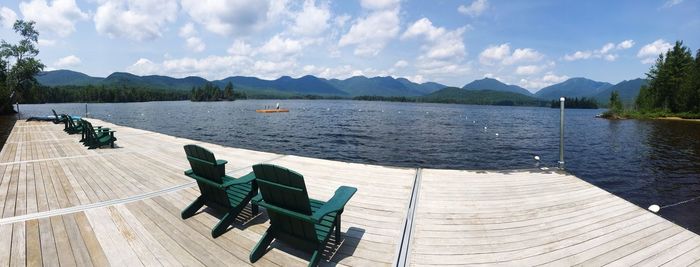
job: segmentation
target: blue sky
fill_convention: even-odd
[[[614,83],[643,76],[656,56],[670,47],[675,40],[681,40],[694,51],[700,47],[700,3],[696,0],[592,1],[558,1],[440,0],[430,1],[390,0],[297,1],[287,0],[93,0],[85,1],[63,0],[32,0],[0,3],[0,37],[8,41],[16,41],[16,36],[11,29],[11,22],[18,18],[36,21],[40,36],[40,59],[51,69],[69,69],[101,77],[117,71],[125,71],[141,75],[155,74],[182,77],[193,75],[211,79],[240,75],[273,79],[285,75],[297,77],[309,74],[327,78],[346,78],[356,75],[405,77],[417,82],[434,81],[448,85],[461,86],[475,79],[490,77],[534,91],[572,77],[583,77]]]

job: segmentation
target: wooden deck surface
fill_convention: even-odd
[[[338,186],[347,185],[359,188],[343,213],[342,240],[339,246],[330,244],[321,265],[386,266],[404,262],[411,265],[594,265],[700,265],[700,236],[691,232],[570,175],[552,172],[487,172],[399,168],[347,163],[225,147],[112,124],[90,118],[94,125],[107,126],[117,131],[117,148],[88,150],[78,142],[79,136],[64,133],[61,125],[43,122],[17,122],[0,155],[0,266],[107,266],[179,266],[247,266],[250,251],[269,225],[265,212],[254,216],[248,207],[228,232],[216,239],[211,238],[210,232],[219,215],[205,210],[186,220],[180,219],[180,211],[199,195],[195,183],[181,173],[189,167],[181,146],[192,143],[207,147],[220,159],[228,160],[227,173],[236,177],[250,172],[253,164],[264,162],[281,165],[303,174],[311,197],[328,200]],[[310,255],[275,241],[270,251],[255,266],[305,266]],[[416,198],[411,202],[415,182]]]

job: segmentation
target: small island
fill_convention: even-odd
[[[222,101],[232,101],[236,99],[245,99],[246,97],[245,93],[236,91],[235,92],[233,88],[233,84],[229,81],[226,85],[224,89],[222,90],[217,86],[209,82],[207,82],[204,86],[200,87],[192,87],[190,95],[190,101],[195,102]]]

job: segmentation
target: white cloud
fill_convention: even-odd
[[[181,27],[179,31],[179,36],[185,39],[185,46],[189,49],[195,52],[201,52],[206,49],[206,45],[201,38],[197,37],[198,32],[195,28],[193,23],[188,23]]]
[[[523,62],[535,62],[539,61],[544,58],[544,55],[533,49],[529,48],[523,48],[521,49],[516,49],[511,56],[504,59],[503,62],[504,64],[509,65],[518,63]]]
[[[270,58],[280,58],[291,57],[296,55],[302,51],[303,47],[302,43],[300,41],[287,38],[283,38],[279,35],[275,35],[267,42],[261,47],[256,52]]]
[[[104,34],[112,38],[125,38],[142,41],[147,40],[152,40],[161,36],[168,23],[176,21],[178,6],[177,2],[173,0],[142,0],[138,1],[116,0],[103,0],[97,9],[94,19],[96,29],[100,34]]]
[[[204,26],[208,31],[225,36],[235,33],[240,34],[245,34],[263,25],[267,20],[269,15],[273,19],[286,8],[286,2],[282,1],[272,1],[272,5],[268,0],[230,0],[226,1],[212,0],[182,0],[181,4],[184,11],[196,22]]]
[[[162,74],[167,74],[158,72],[159,68],[156,64],[149,60],[145,58],[140,58],[139,60],[129,67],[126,69],[130,72],[139,75]]]
[[[410,64],[406,61],[404,60],[400,60],[398,61],[394,64],[395,69],[396,68],[404,68],[408,66]]]
[[[468,6],[460,5],[458,8],[458,12],[467,15],[474,17],[481,15],[488,7],[489,5],[487,0],[475,0]]]
[[[521,75],[532,75],[541,72],[543,67],[536,65],[526,65],[524,66],[518,66],[516,69],[516,74]]]
[[[503,60],[509,56],[510,56],[510,47],[508,43],[495,46],[490,46],[480,53],[479,58],[480,63],[486,65],[492,65]]]
[[[366,9],[371,10],[382,10],[398,8],[397,7],[399,3],[399,0],[361,0],[361,6]]]
[[[413,38],[414,37],[424,36],[427,40],[434,41],[445,34],[446,30],[443,28],[434,27],[429,19],[425,18],[421,18],[423,19],[418,20],[408,27],[408,29],[402,34],[401,39]]]
[[[190,37],[186,39],[186,47],[191,50],[195,52],[201,52],[205,50],[206,46],[204,42],[200,38],[196,37]]]
[[[610,51],[615,48],[615,44],[611,43],[606,43],[598,52],[601,54],[605,54],[609,52]]]
[[[666,1],[663,6],[665,8],[669,8],[679,4],[683,2],[685,0],[666,0]]]
[[[10,29],[13,27],[14,23],[17,19],[17,14],[11,9],[3,6],[0,10],[0,24],[4,27]]]
[[[565,75],[560,76],[555,74],[551,72],[549,72],[544,75],[540,77],[536,77],[528,79],[523,77],[518,83],[518,85],[527,89],[532,90],[539,89],[558,83],[560,83],[570,78]]]
[[[342,14],[344,15],[339,15],[334,18],[334,24],[339,27],[343,27],[351,18],[351,16],[346,14]]]
[[[197,33],[193,23],[188,23],[181,27],[179,31],[179,36],[185,38],[195,36]]]
[[[400,28],[399,10],[398,1],[390,0],[382,0],[378,1],[366,0],[361,1],[363,8],[371,10],[368,16],[356,20],[347,33],[341,37],[338,43],[339,47],[355,45],[354,54],[360,56],[376,56],[386,45],[389,41],[398,35]]]
[[[674,46],[667,42],[662,39],[659,39],[655,41],[642,47],[638,52],[637,57],[640,58],[643,64],[650,64],[654,62],[659,55],[665,53]]]
[[[429,44],[422,47],[425,52],[421,57],[436,60],[443,60],[460,59],[466,55],[465,45],[462,39],[462,36],[465,31],[465,28],[461,28],[451,31],[446,30],[445,28],[433,26],[432,22],[428,18],[423,18],[413,23],[402,35],[400,39],[404,39],[418,37],[424,37]]]
[[[422,78],[426,78],[437,79],[447,77],[458,77],[467,74],[470,70],[469,66],[463,65],[463,60],[467,53],[463,39],[463,35],[466,30],[466,26],[453,30],[448,30],[442,27],[435,27],[430,20],[426,18],[422,18],[410,25],[401,36],[401,39],[420,38],[424,40],[425,44],[421,46],[422,53],[417,58],[415,66]]]
[[[564,60],[569,61],[573,61],[583,59],[587,59],[591,57],[592,56],[592,52],[590,51],[576,51],[576,52],[572,54],[568,54],[564,56]]]
[[[316,6],[315,0],[306,0],[303,5],[303,9],[299,13],[295,15],[294,24],[291,28],[291,32],[303,36],[317,36],[324,32],[329,26],[329,22],[331,15],[329,8],[327,5]]]
[[[562,58],[567,61],[572,61],[589,59],[594,58],[601,58],[608,61],[615,61],[619,55],[612,53],[615,51],[623,50],[631,48],[636,43],[632,40],[625,40],[617,44],[610,42],[605,44],[599,49],[591,51],[589,50],[581,51],[577,51],[572,54],[567,54]]]
[[[632,40],[626,40],[617,44],[616,48],[619,50],[628,49],[634,46],[635,42]]]
[[[76,4],[74,0],[54,0],[48,3],[44,0],[32,0],[29,2],[21,2],[19,5],[20,10],[26,20],[35,21],[37,28],[40,32],[45,31],[55,34],[61,37],[66,37],[75,31],[75,23],[80,20],[88,19],[88,15],[81,10]]]
[[[245,42],[240,40],[236,40],[227,50],[228,53],[232,55],[244,56],[248,56],[252,54],[253,50],[250,45]]]
[[[53,63],[53,67],[58,68],[66,68],[78,66],[81,62],[80,58],[74,55],[70,55],[59,59]]]
[[[537,62],[543,59],[544,55],[534,49],[528,48],[519,48],[514,50],[511,55],[511,49],[509,44],[505,43],[497,46],[490,46],[480,53],[479,58],[480,63],[484,65],[491,66],[496,64],[509,65],[526,62]]]

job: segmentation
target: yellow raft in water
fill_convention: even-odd
[[[259,113],[274,113],[285,112],[289,112],[289,109],[259,109],[255,111]]]

